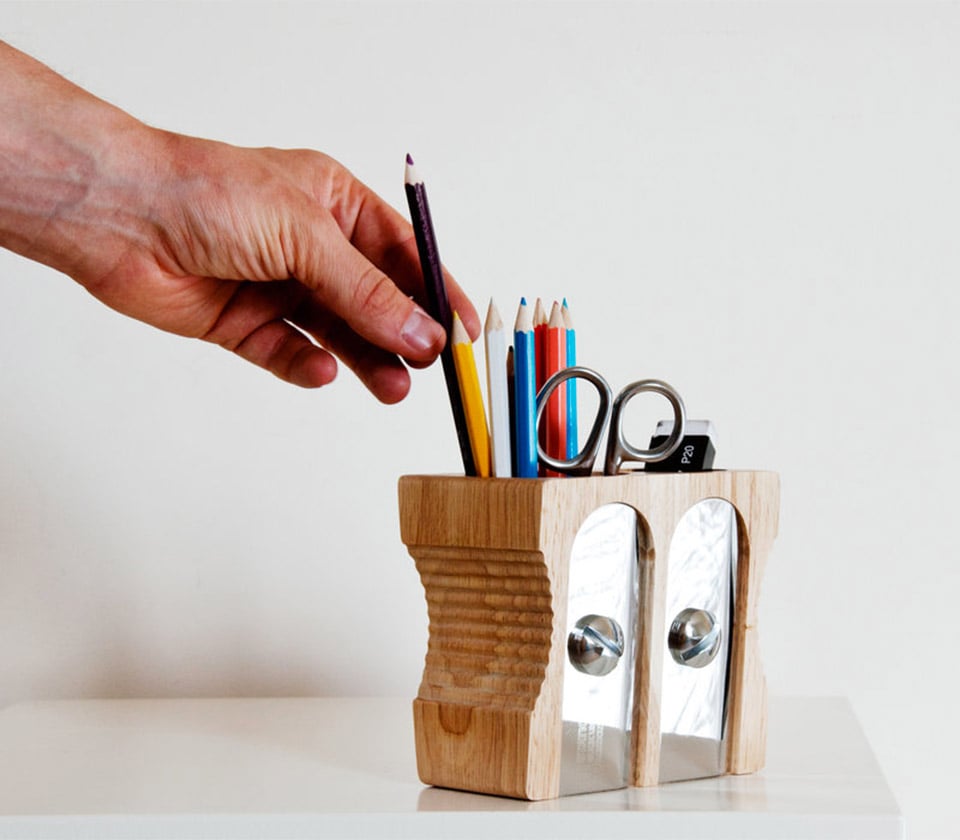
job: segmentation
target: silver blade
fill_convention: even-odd
[[[573,643],[565,661],[562,716],[563,720],[560,783],[560,795],[621,788],[628,784],[630,727],[638,602],[638,523],[636,511],[625,504],[609,504],[597,509],[582,524],[571,551],[567,613],[567,632],[582,641],[579,648]],[[610,619],[620,631],[618,639],[611,629]]]
[[[677,526],[670,545],[666,596],[664,669],[661,702],[661,748],[659,781],[665,782],[719,775],[726,771],[725,724],[728,675],[733,609],[733,586],[738,548],[736,514],[731,504],[723,499],[707,499],[692,507]],[[713,635],[698,632],[711,624],[704,615],[712,619]],[[676,660],[688,656],[684,664]]]

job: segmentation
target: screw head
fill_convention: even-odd
[[[622,629],[616,620],[605,616],[590,614],[580,618],[568,636],[568,656],[571,663],[578,671],[593,676],[604,676],[614,670],[624,652],[624,635]]]
[[[679,612],[671,624],[668,636],[668,645],[672,658],[679,664],[695,668],[701,668],[713,661],[720,649],[722,638],[721,629],[714,615],[707,610],[688,608]]]

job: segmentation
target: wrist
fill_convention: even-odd
[[[106,270],[103,264],[116,257],[118,239],[143,236],[145,181],[157,168],[149,161],[156,133],[124,112],[84,92],[39,63],[0,42],[0,245],[56,268],[83,282]]]

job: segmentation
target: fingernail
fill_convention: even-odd
[[[438,345],[442,340],[443,332],[442,327],[433,320],[421,309],[415,306],[411,312],[401,330],[401,336],[412,349],[419,351],[427,351]]]

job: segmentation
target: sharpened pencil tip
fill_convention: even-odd
[[[552,306],[548,324],[549,329],[563,328],[564,324],[562,310],[559,304],[555,300]]]
[[[548,319],[547,314],[543,306],[542,300],[538,297],[535,304],[533,318],[534,324],[538,326],[548,324]]]
[[[405,184],[415,186],[422,184],[422,181],[413,162],[412,156],[408,153],[406,156],[405,177]]]
[[[453,316],[450,338],[451,344],[467,344],[471,346],[472,342],[459,315],[458,311],[454,311]]]
[[[501,317],[492,297],[491,297],[487,313],[484,330],[488,332],[495,330],[502,329],[503,325]]]
[[[534,327],[532,313],[524,298],[522,298],[517,314],[514,327],[514,332],[523,332],[532,331]]]

